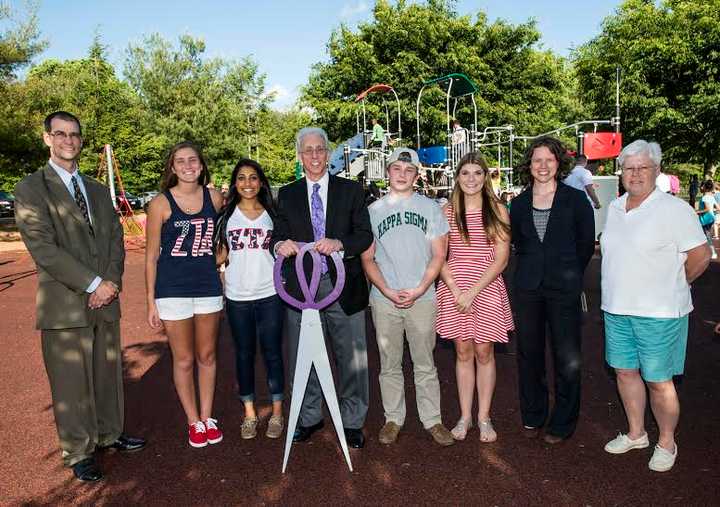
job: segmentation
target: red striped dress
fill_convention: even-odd
[[[476,343],[491,342],[508,342],[507,332],[513,330],[514,326],[506,288],[502,276],[498,276],[473,300],[471,313],[462,314],[457,311],[453,295],[442,280],[438,284],[437,292],[438,308],[436,323],[437,334],[446,339],[473,339]],[[448,265],[460,290],[466,290],[473,286],[493,261],[495,257],[494,245],[488,243],[482,220],[482,209],[466,211],[470,244],[465,243],[455,222],[452,206],[447,206],[445,211],[450,227]]]

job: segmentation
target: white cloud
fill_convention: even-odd
[[[369,4],[362,0],[361,0],[354,4],[350,3],[344,4],[340,12],[340,18],[345,19],[350,18],[363,13],[369,10]]]
[[[271,98],[273,102],[272,107],[278,110],[288,110],[294,105],[298,97],[299,91],[297,88],[289,89],[281,84],[273,84],[264,95]]]

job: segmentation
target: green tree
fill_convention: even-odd
[[[605,19],[601,33],[576,51],[573,58],[581,96],[596,115],[612,115],[613,103],[607,98],[614,96],[615,66],[621,67],[622,130],[627,141],[644,138],[658,141],[667,155],[668,162],[694,162],[702,164],[706,174],[712,173],[720,158],[720,31],[720,0],[665,0],[661,2],[646,0],[626,0],[615,14]]]
[[[264,94],[264,76],[258,73],[257,65],[248,58],[237,61],[226,61],[222,59],[204,59],[205,43],[188,35],[181,36],[177,50],[157,34],[146,38],[142,44],[128,47],[124,74],[147,112],[147,127],[165,149],[182,140],[192,140],[202,147],[215,179],[219,182],[227,178],[238,157],[248,154],[248,136],[257,134],[251,118],[269,101]]]
[[[577,119],[582,110],[579,103],[572,95],[571,79],[567,62],[549,52],[537,49],[540,36],[533,20],[516,26],[500,20],[489,24],[484,13],[478,12],[474,19],[456,14],[453,1],[434,0],[421,4],[400,0],[396,3],[378,0],[375,5],[372,19],[353,30],[343,25],[332,33],[328,46],[329,62],[315,64],[301,99],[316,112],[317,121],[327,129],[332,139],[341,140],[355,134],[357,105],[353,101],[356,94],[376,83],[384,83],[392,85],[400,97],[404,136],[410,141],[415,137],[415,105],[418,93],[424,81],[452,73],[464,73],[477,84],[478,125],[481,129],[487,126],[513,124],[519,134],[536,134]],[[422,145],[444,143],[446,122],[444,93],[435,86],[424,93],[421,107]],[[457,116],[466,127],[473,121],[470,100],[458,102]],[[371,114],[377,114],[379,109],[371,107]]]
[[[26,97],[25,109],[37,124],[33,132],[39,137],[41,120],[48,112],[56,110],[67,110],[78,116],[82,123],[84,144],[80,165],[82,171],[92,175],[97,173],[100,155],[106,143],[113,146],[125,188],[133,193],[156,187],[162,162],[163,146],[145,126],[148,116],[134,92],[128,85],[118,79],[112,66],[107,62],[104,49],[98,36],[90,47],[87,58],[61,62],[50,58],[30,70],[24,84]],[[43,148],[43,158],[47,157],[47,150]]]
[[[17,71],[29,64],[30,60],[42,51],[46,45],[45,41],[41,40],[37,26],[37,6],[33,3],[28,3],[24,17],[14,12],[6,2],[0,2],[0,22],[7,27],[0,35],[0,116],[3,120],[0,124],[0,189],[11,191],[17,181],[27,172],[27,168],[36,162],[41,152],[41,145],[36,135],[37,125],[33,123],[34,119],[26,114],[26,110],[23,106],[26,102],[25,89],[22,83],[17,81]]]

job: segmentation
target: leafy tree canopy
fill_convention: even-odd
[[[615,14],[605,19],[601,34],[577,50],[573,57],[581,97],[596,115],[612,115],[613,102],[606,99],[614,95],[614,79],[617,65],[621,68],[621,101],[624,137],[627,141],[642,138],[659,141],[669,160],[701,163],[708,174],[720,158],[720,0],[665,0],[661,2],[646,0],[626,0]]]
[[[353,102],[355,95],[376,83],[386,83],[394,87],[400,97],[403,122],[403,136],[412,145],[415,137],[416,99],[424,81],[452,73],[464,73],[480,87],[476,99],[478,106],[478,127],[513,124],[519,134],[534,134],[557,127],[569,119],[576,120],[581,108],[572,95],[573,85],[565,60],[537,47],[540,36],[533,20],[516,26],[500,20],[489,24],[484,13],[478,12],[474,19],[456,14],[453,1],[434,0],[421,4],[402,1],[392,4],[386,0],[377,0],[371,21],[360,24],[356,32],[344,25],[333,32],[328,44],[329,62],[315,64],[302,94],[302,100],[316,111],[319,123],[325,127],[332,139],[341,140],[355,134],[357,105]],[[443,144],[445,139],[446,119],[444,94],[435,86],[424,93],[421,105],[422,145]],[[468,126],[473,122],[470,99],[460,99],[456,115],[463,125]],[[378,99],[368,99],[370,113],[385,115],[376,105],[382,102]],[[390,105],[390,114],[394,115],[394,106]]]

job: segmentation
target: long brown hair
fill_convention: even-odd
[[[499,239],[504,240],[510,238],[510,225],[501,217],[499,209],[501,204],[494,192],[486,161],[479,152],[470,152],[461,158],[455,170],[455,182],[451,199],[455,222],[462,237],[466,244],[470,244],[466,213],[465,196],[459,184],[459,174],[464,165],[475,164],[481,167],[484,173],[485,177],[482,189],[482,218],[488,241],[493,243]]]
[[[199,186],[206,186],[210,181],[210,176],[206,161],[199,146],[192,142],[188,141],[184,141],[174,145],[170,150],[164,164],[164,171],[160,183],[160,188],[163,192],[177,185],[178,181],[177,175],[173,172],[174,156],[179,150],[186,148],[192,149],[198,157],[202,167],[202,171],[198,180]]]

